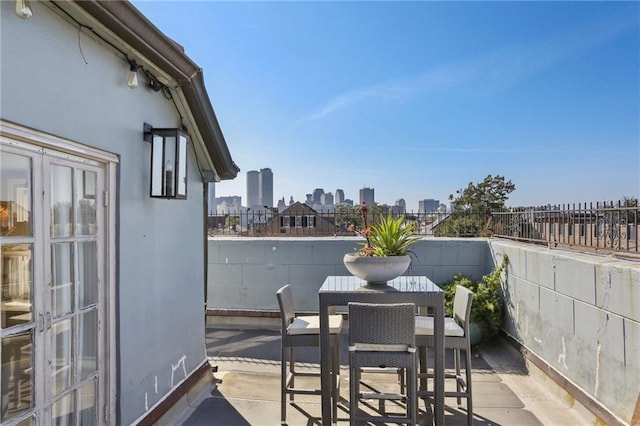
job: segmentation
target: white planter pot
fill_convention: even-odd
[[[343,261],[346,267],[352,275],[364,280],[369,284],[381,284],[383,285],[401,275],[407,270],[410,264],[411,260],[409,255],[402,256],[376,257],[359,256],[351,253],[344,255]]]

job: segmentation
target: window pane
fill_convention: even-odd
[[[84,308],[97,303],[98,287],[97,256],[97,243],[93,241],[89,242],[83,242],[78,244],[78,276],[79,308]]]
[[[18,422],[13,426],[31,426],[36,425],[35,421],[33,416],[32,416]]]
[[[31,235],[31,225],[30,221],[31,211],[31,158],[4,152],[0,156],[0,235],[4,237],[7,236],[27,236]]]
[[[178,171],[174,169],[177,151],[176,150],[176,136],[165,136],[164,164],[165,184],[165,196],[175,196],[175,183],[176,179],[175,175]]]
[[[9,244],[1,246],[1,264],[0,266],[2,283],[0,289],[1,302],[0,309],[0,327],[4,329],[12,326],[29,322],[33,320],[32,311],[31,293],[32,283],[32,244]]]
[[[72,247],[71,243],[52,244],[52,257],[51,261],[52,271],[52,276],[51,291],[53,314],[55,319],[72,311],[73,289],[73,266]]]
[[[74,394],[70,393],[64,397],[54,403],[52,407],[52,420],[51,424],[54,426],[69,426],[74,424],[73,417],[73,413],[74,407],[73,398]]]
[[[76,203],[76,221],[76,233],[80,235],[95,235],[97,230],[96,227],[96,193],[97,175],[95,172],[78,170],[76,173],[76,186],[77,190]]]
[[[163,142],[163,137],[154,134],[152,144],[152,153],[151,176],[151,196],[161,196],[163,188],[163,154],[162,150]]]
[[[64,320],[56,323],[52,327],[52,350],[50,364],[50,372],[52,379],[53,387],[50,393],[55,396],[71,386],[72,382],[72,337],[71,320]]]
[[[179,147],[178,145],[179,152],[178,156],[179,162],[179,170],[177,171],[178,175],[177,190],[177,196],[186,196],[186,184],[187,176],[186,178],[187,150],[186,152],[187,144],[187,138],[183,135],[179,135]]]
[[[56,237],[61,237],[70,236],[72,232],[72,173],[72,168],[53,165],[51,169],[51,236]]]
[[[94,309],[78,316],[78,348],[79,354],[77,360],[79,368],[80,381],[88,377],[97,370],[97,338],[98,334],[97,311],[98,310]]]
[[[32,408],[34,403],[33,392],[33,373],[32,332],[24,334],[2,338],[1,359],[1,370],[0,374],[1,380],[1,411],[0,421],[4,422],[21,413]]]
[[[80,421],[80,426],[92,426],[97,424],[96,390],[96,378],[87,383],[79,389]]]

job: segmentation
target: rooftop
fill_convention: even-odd
[[[279,330],[269,326],[252,326],[209,324],[206,329],[206,341],[209,360],[214,370],[212,383],[195,396],[176,419],[166,420],[173,424],[194,426],[203,425],[280,425],[280,339]],[[482,344],[473,348],[473,377],[474,425],[548,425],[593,423],[593,418],[562,391],[534,371],[530,371],[516,348],[500,337],[489,344]],[[287,406],[288,425],[320,425],[320,396],[296,396],[295,404]],[[348,381],[346,331],[343,331],[341,350],[341,374],[342,380],[339,424],[348,424]],[[466,412],[458,408],[454,398],[446,398],[446,425],[466,425]],[[368,384],[378,389],[395,385],[395,374],[370,374],[364,377]],[[304,368],[318,368],[318,351],[299,349],[296,356]],[[431,418],[423,400],[419,406],[420,424],[431,424]],[[392,403],[387,402],[387,411],[393,411]],[[453,364],[449,353],[446,367]]]

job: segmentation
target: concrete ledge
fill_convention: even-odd
[[[157,404],[141,419],[135,424],[145,426],[159,425],[158,426],[175,424],[175,420],[183,414],[188,406],[192,395],[199,394],[202,390],[213,383],[213,375],[211,370],[211,366],[207,359],[200,366],[161,401]]]
[[[552,383],[558,386],[561,391],[565,393],[564,398],[568,400],[570,405],[580,404],[585,409],[597,420],[609,426],[625,426],[629,424],[619,418],[613,413],[566,377],[543,359],[523,345],[514,338],[506,333],[502,333],[506,341],[516,348],[522,355],[527,363],[527,367],[530,375],[550,379]]]

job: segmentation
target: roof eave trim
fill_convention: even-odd
[[[204,84],[203,71],[184,52],[183,48],[164,34],[156,27],[128,1],[106,1],[82,0],[75,3],[128,44],[146,57],[178,82],[193,116],[219,178],[225,180],[235,179],[240,169],[233,161]]]

